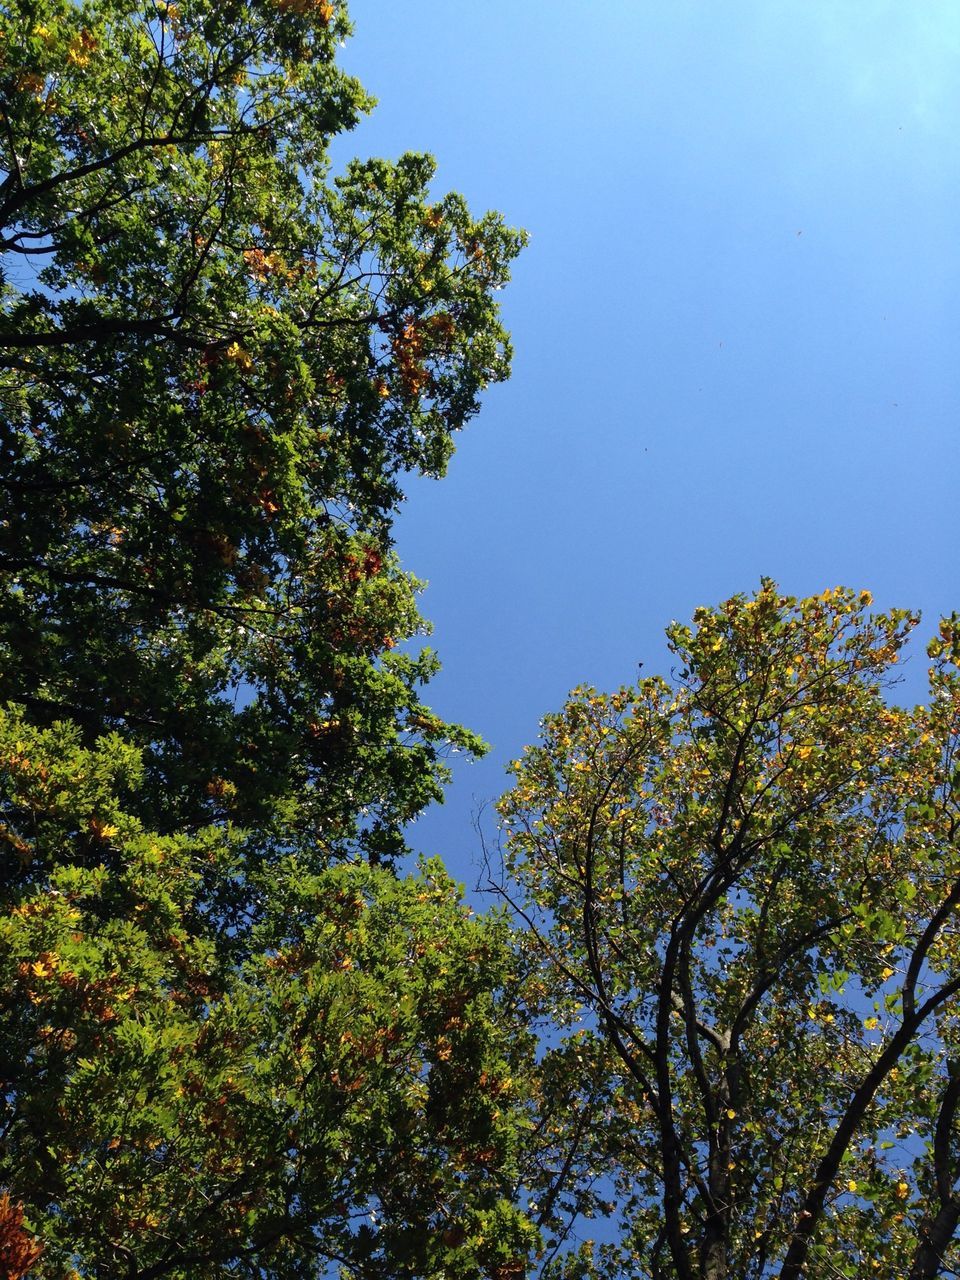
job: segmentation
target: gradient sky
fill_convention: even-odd
[[[494,747],[485,762],[459,766],[446,806],[423,817],[410,836],[472,884],[479,849],[470,813],[505,787],[504,768],[577,682],[608,688],[669,667],[662,631],[667,622],[773,577],[791,594],[808,594],[839,583],[873,590],[879,604],[920,607],[930,630],[940,613],[960,609],[957,542],[960,369],[960,9],[953,0],[733,0],[599,0],[575,5],[558,0],[351,0],[356,33],[342,61],[379,99],[378,109],[336,154],[383,155],[426,149],[439,160],[437,191],[460,189],[477,212],[494,207],[532,236],[502,303],[516,349],[513,379],[492,391],[462,440],[445,481],[413,483],[396,538],[405,566],[431,583],[422,603],[445,667],[428,698],[439,713],[477,729]],[[919,651],[905,673],[904,698],[923,697],[924,661]]]

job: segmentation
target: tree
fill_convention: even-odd
[[[528,925],[531,1011],[554,1017],[565,1031],[552,1091],[590,1121],[565,1137],[568,1178],[615,1189],[621,1230],[616,1243],[570,1264],[576,1274],[613,1274],[661,1280],[894,1276],[918,1280],[954,1274],[960,1262],[960,958],[956,920],[960,894],[960,619],[945,620],[930,647],[930,702],[907,711],[884,694],[916,618],[901,611],[870,615],[870,596],[837,589],[804,601],[783,596],[766,580],[756,595],[697,610],[692,627],[673,624],[667,634],[677,665],[672,682],[650,677],[609,696],[584,688],[544,724],[542,741],[515,764],[516,786],[502,803],[515,904]]]
[[[445,751],[478,748],[477,739],[432,717],[416,692],[436,662],[394,647],[423,628],[413,601],[416,586],[391,556],[389,532],[405,471],[442,475],[454,434],[477,409],[479,391],[508,372],[509,349],[493,298],[522,239],[492,214],[474,221],[457,195],[431,201],[432,162],[424,156],[353,164],[331,182],[328,146],[370,103],[358,84],[336,67],[333,54],[349,28],[343,6],[318,0],[210,0],[140,5],[124,0],[16,0],[0,9],[0,398],[4,419],[0,448],[0,696],[26,704],[39,724],[72,719],[88,745],[113,728],[145,750],[146,782],[138,800],[148,825],[167,832],[226,816],[260,830],[260,847],[321,846],[329,861],[358,846],[376,859],[402,850],[401,828],[439,793]]]
[[[436,659],[400,643],[422,633],[414,579],[401,571],[390,542],[405,473],[439,475],[484,386],[507,376],[510,352],[494,298],[522,241],[493,214],[474,220],[459,196],[433,197],[428,157],[354,163],[331,179],[328,146],[370,103],[333,59],[349,29],[344,6],[322,0],[86,0],[15,0],[0,6],[0,648],[0,946],[4,1147],[0,1156],[0,1263],[14,1276],[194,1280],[198,1277],[417,1276],[512,1276],[533,1232],[511,1201],[525,1105],[526,1038],[504,1028],[496,1003],[511,966],[502,920],[474,918],[438,865],[401,879],[390,872],[408,822],[440,794],[448,751],[482,749],[474,734],[442,723],[420,700]]]
[[[0,1202],[0,1256],[10,1277],[148,1280],[238,1276],[307,1277],[329,1274],[336,1264],[349,1276],[438,1276],[452,1266],[466,1276],[496,1276],[499,1265],[527,1252],[535,1233],[511,1201],[523,1121],[523,1062],[497,1015],[495,996],[512,963],[503,918],[476,919],[438,863],[405,880],[360,864],[309,873],[293,859],[254,885],[265,906],[243,939],[204,927],[206,883],[239,874],[237,841],[219,828],[164,838],[148,831],[119,804],[118,789],[135,796],[142,774],[138,753],[115,735],[87,750],[72,726],[37,730],[19,714],[0,713],[0,783],[7,844],[34,873],[0,918],[0,1067],[6,1112],[0,1177],[14,1196]]]

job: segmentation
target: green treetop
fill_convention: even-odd
[[[219,827],[171,837],[150,833],[123,806],[117,792],[135,797],[143,775],[137,753],[115,736],[84,749],[74,728],[35,729],[20,715],[0,711],[0,789],[7,856],[32,873],[7,899],[0,925],[0,1079],[4,1080],[0,1183],[13,1197],[0,1201],[0,1265],[7,1280],[143,1280],[252,1277],[292,1280],[342,1273],[354,1277],[495,1277],[534,1242],[535,1232],[513,1205],[525,1086],[516,1037],[500,1025],[494,998],[512,963],[503,919],[476,919],[437,863],[402,881],[383,869],[344,864],[311,874],[292,857],[250,886],[264,906],[244,944],[208,926],[209,881],[228,880],[242,871],[236,843]]]
[[[521,242],[495,215],[473,220],[459,197],[431,198],[432,161],[422,156],[354,164],[331,182],[328,147],[370,104],[362,90],[333,60],[349,25],[342,5],[271,0],[192,0],[189,5],[17,0],[0,8],[0,564],[0,698],[17,698],[43,724],[67,716],[89,742],[114,727],[146,750],[147,782],[139,800],[148,823],[166,832],[224,816],[271,831],[284,849],[306,841],[330,858],[358,846],[377,858],[401,849],[400,827],[437,795],[444,751],[478,746],[474,738],[431,717],[416,690],[435,668],[432,655],[398,654],[393,646],[422,630],[409,580],[389,553],[389,532],[405,471],[442,474],[454,434],[477,409],[479,391],[508,372],[509,348],[493,299]]]
[[[309,0],[198,0],[177,4],[0,2],[0,706],[0,921],[1,1079],[0,1269],[14,1280],[193,1280],[392,1276],[508,1280],[536,1234],[514,1206],[525,1100],[525,1036],[504,1028],[496,1003],[513,966],[502,919],[475,919],[438,865],[401,880],[376,865],[403,850],[402,827],[439,793],[446,751],[480,747],[473,734],[441,722],[419,699],[436,661],[401,644],[425,629],[389,539],[405,473],[439,475],[484,386],[507,375],[510,350],[493,299],[521,242],[493,214],[474,220],[459,197],[431,194],[432,163],[422,156],[354,164],[332,180],[327,149],[370,103],[333,58],[349,27],[343,5]]]

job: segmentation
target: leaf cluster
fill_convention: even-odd
[[[353,1275],[437,1275],[453,1264],[465,1275],[489,1275],[499,1256],[526,1252],[532,1231],[510,1202],[521,1138],[522,1081],[513,1077],[510,1046],[496,1015],[494,996],[511,962],[503,919],[476,919],[437,862],[402,880],[384,870],[354,864],[309,874],[293,859],[274,872],[269,901],[255,928],[242,941],[211,930],[203,896],[211,877],[227,881],[237,870],[236,842],[218,828],[167,838],[145,830],[117,799],[121,787],[135,796],[140,761],[113,738],[83,748],[73,727],[31,728],[19,712],[0,713],[0,782],[7,858],[25,870],[4,894],[9,908],[0,925],[3,1010],[0,1036],[4,1145],[0,1177],[30,1209],[29,1226],[44,1248],[30,1275],[169,1276],[318,1275],[335,1262]]]

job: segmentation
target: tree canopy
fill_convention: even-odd
[[[122,808],[116,793],[135,794],[144,774],[136,752],[115,735],[86,750],[73,726],[35,729],[18,714],[0,713],[0,777],[6,841],[33,879],[10,896],[0,927],[0,1071],[6,1092],[2,1181],[29,1210],[29,1230],[0,1216],[0,1228],[43,1251],[31,1275],[121,1277],[318,1276],[337,1263],[351,1275],[435,1276],[453,1264],[466,1275],[488,1276],[529,1246],[534,1233],[512,1202],[522,1124],[522,1060],[497,1014],[495,996],[511,965],[504,918],[476,919],[438,863],[405,880],[357,863],[310,873],[292,859],[247,887],[264,905],[245,937],[210,928],[205,918],[210,883],[247,876],[230,833],[212,827],[192,835],[156,836]]]
[[[354,163],[331,179],[328,147],[371,103],[360,86],[336,67],[335,51],[348,29],[343,5],[265,0],[131,5],[124,0],[19,0],[0,9],[0,400],[4,415],[0,493],[0,697],[20,700],[42,724],[67,716],[92,740],[109,728],[144,748],[147,777],[138,801],[149,824],[168,832],[224,813],[260,829],[262,854],[271,822],[283,848],[301,839],[335,857],[354,846],[385,858],[402,848],[400,828],[437,794],[446,749],[477,749],[477,739],[439,723],[421,704],[416,687],[434,671],[433,656],[394,649],[422,628],[413,600],[415,585],[390,555],[389,530],[405,471],[442,474],[454,434],[477,409],[480,389],[508,372],[509,348],[493,299],[522,240],[493,214],[474,220],[459,196],[431,197],[432,162],[424,156]]]
[[[958,737],[960,733],[960,621],[947,619],[930,646],[930,702],[909,711],[890,702],[887,685],[916,618],[902,611],[870,615],[870,596],[837,589],[804,601],[786,597],[768,580],[753,598],[738,596],[667,632],[676,667],[671,681],[654,676],[608,696],[584,687],[544,723],[542,741],[515,764],[516,786],[502,803],[516,906],[528,926],[530,1017],[548,1017],[567,1031],[551,1091],[568,1115],[561,1144],[583,1187],[606,1182],[620,1217],[618,1241],[577,1262],[582,1274],[619,1274],[659,1280],[893,1276],[922,1280],[953,1274],[960,1261],[955,1235],[960,1217],[960,1086],[957,921],[960,886]]]
[[[281,0],[131,4],[123,0],[15,0],[0,7],[0,697],[0,785],[3,1146],[0,1161],[0,1261],[10,1277],[143,1279],[252,1276],[511,1275],[536,1233],[514,1205],[528,1041],[504,1025],[497,1004],[512,961],[502,918],[477,919],[437,863],[401,878],[391,872],[407,823],[440,793],[448,751],[483,749],[475,734],[441,722],[420,699],[437,662],[428,650],[402,644],[424,632],[416,588],[391,551],[391,526],[408,472],[442,475],[456,433],[477,409],[480,390],[508,374],[510,352],[494,298],[523,239],[493,214],[474,219],[459,196],[433,194],[433,161],[421,155],[353,163],[333,177],[328,148],[371,103],[334,57],[349,28],[343,4]]]
[[[433,161],[417,154],[332,167],[331,146],[372,103],[335,60],[350,23],[340,0],[0,0],[0,1258],[8,1280],[375,1280],[519,1280],[534,1266],[543,1280],[752,1280],[871,1276],[928,1280],[960,1273],[960,1049],[957,908],[960,903],[960,618],[945,619],[930,646],[930,702],[903,709],[889,691],[916,618],[840,588],[798,601],[768,582],[667,631],[676,671],[606,695],[579,688],[514,768],[516,785],[504,801],[508,911],[477,917],[438,861],[400,875],[407,824],[441,794],[448,752],[484,749],[475,733],[440,720],[421,699],[437,664],[391,532],[409,474],[440,475],[485,386],[508,376],[511,350],[495,301],[524,237],[433,187]],[[571,1225],[607,1216],[602,1244],[570,1244]]]

